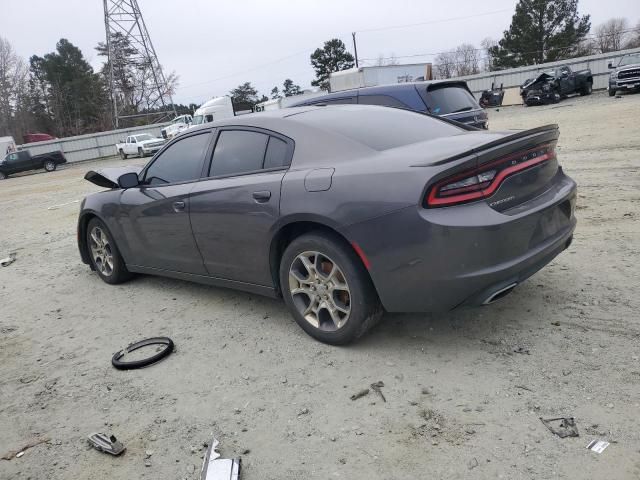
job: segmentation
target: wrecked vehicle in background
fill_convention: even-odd
[[[593,81],[592,73],[589,69],[573,72],[569,66],[564,65],[551,70],[542,71],[537,77],[525,81],[521,88],[521,95],[526,106],[545,105],[551,103],[556,103],[568,95],[578,93],[581,95],[588,95],[592,93]]]

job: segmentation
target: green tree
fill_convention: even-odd
[[[79,49],[66,39],[61,39],[56,46],[56,51],[47,54],[43,57],[33,56],[30,60],[32,78],[34,79],[34,90],[38,95],[38,99],[41,104],[35,108],[49,116],[55,127],[55,133],[59,136],[67,136],[93,132],[105,128],[105,114],[108,106],[106,91],[106,86],[99,75],[95,73]]]
[[[285,97],[293,96],[302,93],[299,85],[294,84],[292,80],[290,79],[286,79],[283,83],[283,92]]]
[[[509,30],[505,31],[503,37],[496,46],[490,48],[489,53],[492,58],[492,67],[496,69],[507,68],[541,63],[574,57],[583,50],[580,45],[584,40],[590,29],[590,15],[579,16],[578,11],[578,0],[518,0]]]
[[[275,85],[271,91],[271,99],[277,99],[282,98],[282,94],[280,92],[279,88],[276,86]]]
[[[246,105],[247,104],[252,106],[256,104],[258,100],[258,91],[252,86],[250,82],[245,82],[237,87],[230,91],[230,95],[234,103]]]
[[[316,79],[310,83],[324,90],[329,90],[329,74],[354,67],[354,58],[346,49],[345,44],[339,39],[335,38],[325,42],[323,48],[317,48],[310,57],[312,66],[315,69]]]

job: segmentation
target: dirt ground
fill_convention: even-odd
[[[558,122],[561,129],[559,156],[564,169],[579,183],[578,226],[571,248],[501,301],[488,307],[455,311],[445,315],[386,315],[383,323],[354,346],[336,348],[323,345],[303,334],[280,301],[168,279],[141,276],[117,288],[105,284],[78,259],[75,228],[79,198],[98,189],[81,178],[93,164],[74,165],[50,174],[37,172],[0,182],[0,257],[15,251],[18,259],[0,272],[0,456],[38,436],[52,439],[9,461],[0,460],[0,479],[196,479],[199,474],[205,443],[217,436],[223,457],[242,456],[242,479],[497,479],[636,479],[640,477],[640,170],[640,94],[614,99],[600,92],[586,98],[570,98],[555,106],[490,109],[490,129],[525,128]],[[132,341],[159,335],[171,336],[177,352],[151,368],[127,372],[115,370],[109,362],[113,353]],[[123,457],[113,458],[88,447],[85,437],[95,430],[114,434],[128,447]],[[548,432],[538,417],[575,416],[580,437],[562,439]],[[381,379],[386,402],[374,393],[352,402],[349,396]],[[601,455],[585,448],[593,438],[612,443]],[[123,164],[115,159],[100,165]]]

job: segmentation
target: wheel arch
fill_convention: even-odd
[[[269,257],[269,263],[273,284],[277,295],[281,296],[280,280],[279,275],[280,263],[284,252],[288,245],[295,239],[307,233],[314,231],[319,231],[327,233],[331,235],[352,251],[361,263],[375,288],[375,285],[368,271],[366,261],[362,256],[362,251],[349,240],[332,221],[325,219],[313,217],[297,218],[279,226],[272,238],[270,246]]]
[[[87,230],[88,224],[93,218],[97,218],[104,222],[97,214],[95,211],[90,210],[82,212],[78,220],[77,235],[78,246],[83,263],[90,265],[93,270],[93,265],[90,260],[89,252],[87,242]]]

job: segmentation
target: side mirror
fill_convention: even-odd
[[[609,69],[613,69],[614,67],[612,63],[610,63],[612,62],[608,63],[608,67]]]
[[[139,184],[139,180],[138,175],[134,172],[129,172],[131,173],[126,173],[122,175],[118,178],[118,184],[121,189],[125,189],[137,187]]]

